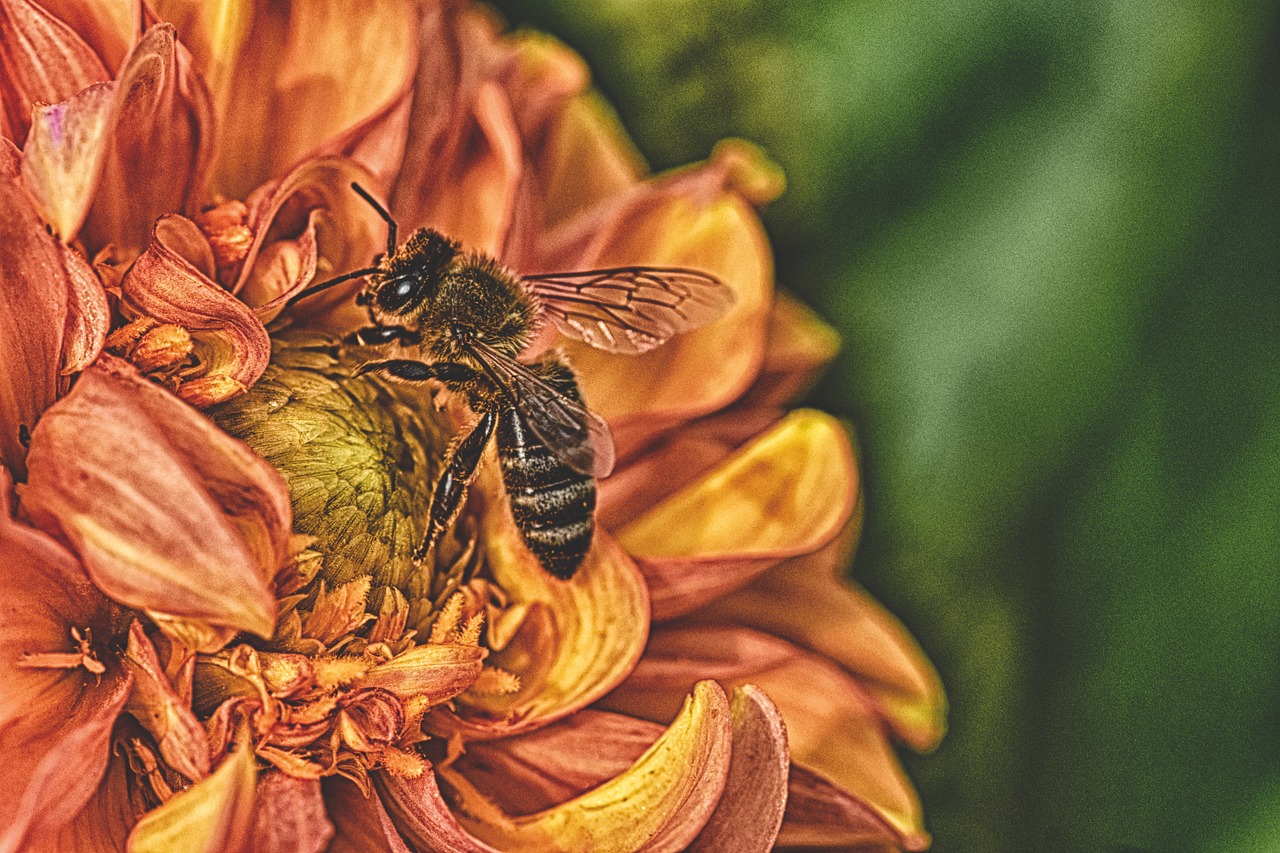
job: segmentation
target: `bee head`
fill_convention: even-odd
[[[388,257],[381,261],[372,299],[376,308],[387,315],[397,316],[414,315],[430,300],[435,298],[442,278],[453,263],[460,249],[460,244],[445,237],[435,230],[418,229]]]

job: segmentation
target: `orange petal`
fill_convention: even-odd
[[[366,794],[351,781],[340,777],[331,777],[322,783],[328,814],[334,825],[334,836],[329,848],[329,853],[412,853],[401,838],[377,795],[371,792]]]
[[[834,359],[840,348],[839,334],[801,302],[784,293],[778,293],[769,318],[765,355],[759,376],[739,406],[784,406],[800,398],[810,388],[824,368]]]
[[[110,323],[110,310],[105,290],[86,260],[76,250],[63,246],[62,257],[68,280],[68,317],[63,359],[62,375],[66,375],[83,370],[97,358],[105,343]]]
[[[253,826],[248,849],[254,853],[324,853],[334,833],[334,828],[327,818],[320,783],[314,780],[295,779],[275,770],[261,774],[258,782],[255,797]]]
[[[158,808],[144,815],[128,837],[129,853],[170,853],[176,849],[193,853],[220,853],[241,849],[252,830],[254,817],[255,789],[258,773],[253,748],[246,737],[209,777],[178,793]]]
[[[415,779],[396,778],[384,773],[378,773],[373,777],[378,795],[395,829],[412,850],[436,853],[500,853],[465,830],[442,798],[434,772],[427,772]]]
[[[512,603],[533,602],[537,604],[515,637],[502,651],[490,655],[488,663],[521,677],[521,690],[503,695],[466,697],[466,704],[456,715],[437,711],[428,718],[429,727],[440,733],[461,733],[467,740],[503,737],[540,727],[590,704],[622,680],[638,660],[647,636],[649,607],[643,580],[626,554],[602,531],[597,531],[595,544],[582,567],[569,582],[552,579],[526,550],[504,503],[486,513],[484,539],[495,582],[507,593]],[[495,472],[485,472],[491,481]]]
[[[249,387],[259,378],[269,362],[271,343],[265,328],[249,308],[214,282],[180,251],[183,246],[200,243],[208,254],[200,259],[207,269],[212,267],[212,254],[194,222],[172,214],[156,222],[151,243],[121,282],[123,304],[135,313],[180,326],[195,334],[197,354],[204,372],[202,378],[221,377],[235,382],[225,384],[228,389]]]
[[[733,751],[724,794],[711,818],[687,850],[691,853],[716,853],[729,850],[739,853],[766,853],[771,850],[781,824],[787,800],[789,764],[786,730],[778,710],[763,692],[748,684],[735,690],[731,704],[733,732]]]
[[[64,331],[68,321],[68,287],[61,246],[46,231],[19,179],[20,155],[7,140],[0,140],[0,231],[5,237],[0,243],[0,462],[20,479],[24,479],[26,448],[23,440],[42,412],[55,400],[60,390]]]
[[[634,555],[649,584],[656,621],[681,615],[738,587],[783,558],[813,552],[836,536],[851,516],[857,493],[857,478],[851,450],[841,424],[833,418],[815,410],[795,410],[709,473],[662,501],[618,532],[619,542]]]
[[[191,67],[191,58],[177,41],[172,25],[162,24],[151,27],[134,47],[117,80],[118,99],[100,184],[81,233],[91,255],[110,242],[136,253],[147,245],[155,220],[165,214],[185,211],[201,193],[208,164],[211,118],[207,92]]]
[[[608,202],[576,216],[547,238],[537,271],[584,269],[642,264],[690,267],[714,274],[733,290],[737,302],[724,318],[638,357],[607,353],[572,340],[563,343],[581,377],[586,402],[610,420],[642,419],[651,431],[673,421],[695,417],[723,407],[744,392],[760,368],[773,285],[772,256],[765,233],[749,201],[739,191],[735,176],[740,169],[735,158],[726,155],[698,167],[645,183],[615,202]]]
[[[917,797],[894,754],[876,708],[865,689],[834,664],[778,638],[735,626],[672,626],[656,629],[644,657],[630,678],[601,703],[603,707],[656,721],[670,718],[685,691],[696,678],[712,677],[727,685],[754,684],[774,700],[786,723],[792,761],[816,769],[867,803],[902,839],[926,839]]]
[[[557,118],[534,161],[544,192],[544,226],[548,231],[557,228],[595,205],[622,194],[638,183],[648,170],[643,158],[631,142],[613,109],[599,93],[592,91],[570,100]]]
[[[141,789],[131,775],[128,758],[113,749],[106,772],[89,801],[72,820],[56,831],[48,831],[30,839],[23,853],[117,853],[125,848],[128,833],[148,807]]]
[[[212,109],[218,125],[223,123],[237,94],[234,76],[239,58],[254,23],[254,3],[250,0],[154,0],[147,5],[160,19],[173,24],[182,43],[191,51],[194,62],[209,91]]]
[[[888,824],[872,806],[817,773],[794,765],[791,770],[785,816],[777,840],[780,847],[826,847],[867,849],[914,850],[928,849],[929,838],[925,835],[903,837]]]
[[[704,681],[696,685],[674,722],[630,768],[596,788],[569,801],[540,812],[520,817],[507,817],[490,803],[483,802],[458,774],[448,774],[450,786],[454,788],[460,820],[477,837],[505,851],[604,850],[653,851],[678,851],[686,849],[714,812],[724,790],[729,769],[732,740],[731,716],[728,699],[716,684]]]
[[[413,4],[387,0],[363,3],[357,15],[343,0],[322,0],[287,7],[256,4],[251,11],[237,2],[222,5],[233,14],[254,16],[246,36],[239,30],[211,31],[206,26],[222,19],[203,12],[190,20],[197,54],[214,75],[221,111],[221,145],[213,171],[212,190],[228,197],[245,197],[259,185],[293,167],[314,150],[378,112],[401,95],[417,64],[417,12]]]
[[[136,681],[126,709],[155,740],[162,756],[170,767],[193,782],[203,778],[209,773],[209,746],[204,727],[191,710],[189,703],[181,698],[164,672],[154,647],[139,623],[135,621],[130,629],[125,661]]]
[[[307,161],[282,178],[262,186],[249,197],[247,223],[254,236],[237,280],[230,289],[256,310],[265,323],[272,320],[286,301],[309,283],[314,275],[325,277],[368,265],[375,253],[385,248],[385,226],[379,216],[349,188],[352,182],[369,183],[369,173],[354,162],[342,158],[326,157]],[[281,278],[264,269],[277,258],[269,247],[277,241],[294,241],[299,253],[299,266],[295,278]],[[361,284],[353,281],[350,288],[336,288],[326,295],[299,304],[291,312],[314,311],[347,299]],[[314,243],[315,259],[311,258],[307,242]]]
[[[83,668],[36,668],[19,664],[25,656],[74,651],[72,628],[96,640],[92,647],[100,654],[117,643],[121,618],[117,609],[95,589],[72,556],[47,536],[10,518],[7,500],[11,482],[0,469],[0,684],[0,759],[12,784],[6,796],[0,799],[0,851],[26,850],[25,843],[65,825],[90,798],[108,764],[110,732],[128,697],[133,679],[113,658],[98,657],[105,674],[96,675]]]
[[[105,356],[82,375],[74,390],[44,417],[32,437],[31,472],[23,495],[24,509],[42,527],[61,530],[81,556],[96,584],[114,599],[134,608],[271,636],[276,605],[268,584],[287,555],[291,518],[287,490],[279,475],[245,446],[225,435],[207,420],[119,360]]]
[[[450,644],[424,644],[411,649],[374,668],[356,683],[361,687],[380,687],[392,692],[404,699],[423,697],[432,705],[445,701],[470,687],[480,675],[485,652],[481,647]]]
[[[584,793],[624,771],[658,739],[664,729],[659,724],[619,714],[585,709],[537,731],[496,741],[469,743],[465,752],[453,766],[483,795],[509,814],[526,814],[545,809]]]
[[[143,15],[141,0],[119,0],[109,3],[102,3],[95,0],[41,0],[41,5],[59,19],[69,25],[95,52],[108,70],[120,69],[131,47],[135,44],[142,32]]]
[[[946,700],[938,675],[912,637],[898,621],[864,591],[841,580],[850,545],[837,541],[817,554],[781,563],[741,590],[709,607],[699,615],[719,621],[731,621],[784,637],[841,665],[869,691],[882,715],[898,736],[917,749],[926,750],[936,745],[945,731]]]
[[[66,99],[93,83],[107,80],[110,76],[99,57],[72,28],[39,5],[28,0],[5,0],[0,5],[0,63],[0,133],[20,145],[26,140],[33,106],[40,103],[55,103]]]

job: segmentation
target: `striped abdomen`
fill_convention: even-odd
[[[526,426],[517,410],[508,407],[501,413],[497,427],[497,444],[505,485],[514,519],[527,546],[550,575],[566,580],[574,575],[590,548],[593,534],[596,485],[593,477],[577,472],[558,459]]]

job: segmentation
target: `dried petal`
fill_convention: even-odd
[[[729,702],[715,682],[699,682],[669,729],[625,772],[575,799],[531,815],[506,818],[462,789],[457,794],[461,823],[481,839],[505,851],[567,850],[683,851],[708,821],[724,789],[729,768],[732,738]],[[460,776],[449,774],[451,786],[466,787]]]
[[[328,814],[334,825],[334,836],[329,848],[329,853],[412,853],[398,834],[378,795],[363,793],[352,781],[339,777],[333,777],[322,782]]]
[[[146,814],[134,828],[128,839],[129,853],[170,853],[176,849],[194,853],[222,853],[241,849],[252,830],[254,819],[255,791],[258,773],[253,749],[247,737],[237,746],[210,776],[176,795],[155,810]]]
[[[254,818],[248,849],[256,853],[324,853],[335,829],[326,816],[320,783],[313,780],[296,779],[277,771],[268,771],[260,775],[255,795]]]
[[[40,103],[52,103],[64,100],[93,83],[109,79],[109,74],[96,53],[66,24],[35,3],[28,0],[8,0],[0,4],[0,108],[0,134],[21,145],[26,139],[33,106]]]
[[[183,327],[195,333],[198,355],[206,381],[215,380],[234,393],[251,385],[260,377],[270,359],[271,344],[265,328],[244,303],[227,293],[179,251],[182,246],[200,245],[208,255],[202,259],[211,271],[213,264],[212,253],[196,225],[182,216],[164,216],[155,224],[152,242],[122,281],[123,303],[134,312]],[[219,402],[227,397],[215,398],[208,402]],[[202,398],[214,395],[204,390]]]
[[[94,360],[104,347],[110,322],[110,311],[106,295],[101,283],[85,259],[76,250],[63,246],[62,257],[68,280],[68,317],[63,356],[62,374],[67,375],[83,370]]]
[[[851,450],[842,428],[834,418],[814,410],[801,410],[791,413],[708,474],[669,497],[619,531],[619,541],[634,557],[649,582],[656,621],[681,615],[740,586],[785,557],[813,552],[836,536],[851,516],[857,493],[857,478]]]
[[[499,853],[499,851],[480,841],[462,827],[442,797],[434,774],[429,772],[412,779],[396,778],[380,772],[373,777],[379,797],[373,799],[379,799],[396,831],[407,842],[410,849],[428,851],[435,853]]]
[[[374,668],[357,682],[358,686],[384,688],[405,699],[424,697],[433,705],[444,701],[467,689],[478,677],[481,671],[485,650],[477,646],[447,644],[417,646]]]
[[[24,495],[24,508],[41,527],[61,530],[81,556],[96,584],[113,598],[132,607],[270,636],[274,625],[275,602],[267,583],[287,557],[290,517],[287,490],[277,474],[248,449],[119,360],[105,356],[83,374],[72,393],[47,413],[32,438],[32,470]]]
[[[117,79],[118,99],[114,109],[114,123],[98,189],[81,234],[91,254],[111,242],[137,253],[147,245],[155,220],[166,214],[183,211],[202,191],[209,153],[211,115],[207,92],[191,66],[191,58],[177,41],[170,24],[152,25],[134,47]]]
[[[152,736],[167,764],[193,782],[203,778],[209,773],[209,747],[204,727],[177,693],[162,668],[154,647],[139,623],[134,621],[129,633],[126,664],[136,680],[126,709]]]

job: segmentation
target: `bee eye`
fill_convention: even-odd
[[[424,299],[425,295],[422,281],[416,277],[404,276],[387,280],[379,290],[377,294],[378,307],[384,311],[393,314],[405,313],[417,306]]]

